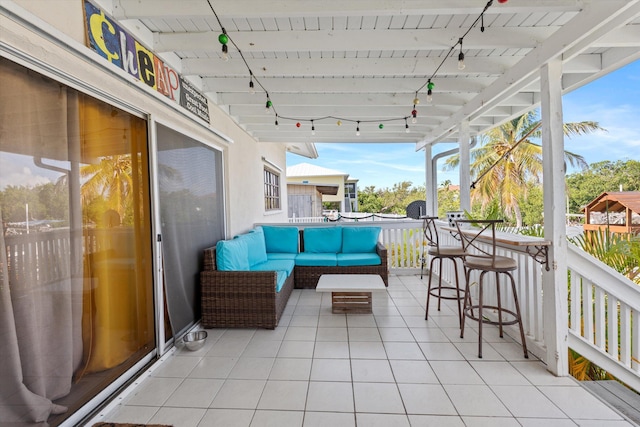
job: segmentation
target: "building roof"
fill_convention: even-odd
[[[349,176],[349,174],[343,172],[322,167],[306,163],[302,163],[289,167],[287,167],[286,172],[287,177],[303,177],[326,176],[344,176],[345,178]]]
[[[604,192],[592,201],[586,206],[585,210],[591,212],[616,212],[625,211],[627,208],[634,212],[640,213],[640,191],[628,191],[624,192]]]

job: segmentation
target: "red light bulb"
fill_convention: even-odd
[[[302,125],[298,122],[296,124],[297,129],[298,128]]]
[[[499,3],[503,4],[507,2],[509,0],[498,0],[498,4]]]

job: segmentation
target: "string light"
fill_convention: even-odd
[[[250,71],[250,77],[249,88],[249,92],[251,95],[255,94],[255,89],[253,79],[253,74],[251,70]]]
[[[460,51],[458,57],[458,69],[461,70],[465,69],[464,56],[464,54],[462,48],[463,42],[463,38],[460,38],[459,41],[460,47]]]
[[[228,61],[228,49],[227,44],[229,40],[229,38],[224,27],[222,27],[222,33],[218,36],[218,40],[222,45],[222,60],[224,61]]]
[[[267,100],[265,106],[265,111],[267,114],[270,113],[270,109],[272,106],[273,105],[271,100],[270,99],[268,92],[267,94]]]
[[[330,116],[311,119],[298,119],[290,117],[279,116],[267,91],[260,81],[254,75],[239,47],[235,43],[228,35],[211,3],[211,0],[207,0],[211,10],[219,24],[222,32],[218,37],[218,41],[222,44],[222,61],[228,61],[228,44],[231,43],[237,51],[241,59],[242,59],[250,74],[249,93],[254,94],[256,89],[255,84],[259,85],[261,89],[265,91],[267,98],[265,105],[265,110],[267,114],[273,111],[276,117],[274,122],[276,129],[279,129],[279,123],[278,119],[297,121],[296,126],[298,129],[301,125],[300,121],[311,121],[312,135],[316,134],[314,121],[325,119],[335,119],[338,126],[341,126],[343,121],[357,122],[356,136],[360,136],[360,126],[361,120],[355,120]],[[484,32],[485,28],[484,23],[484,15],[488,9],[493,4],[493,0],[488,0],[482,11],[476,19],[459,39],[457,43],[450,48],[448,53],[444,55],[442,61],[428,79],[428,81],[415,91],[415,96],[413,100],[413,109],[410,116],[383,119],[381,121],[390,121],[405,120],[405,133],[410,133],[409,125],[407,121],[410,117],[413,124],[417,123],[417,112],[416,107],[420,102],[418,94],[426,85],[427,91],[426,101],[430,104],[433,100],[433,90],[436,86],[432,81],[436,76],[446,60],[449,58],[459,43],[460,47],[458,58],[458,69],[462,71],[465,67],[463,47],[463,38],[480,22],[480,31]],[[503,4],[509,0],[498,0],[498,3]],[[384,125],[380,122],[379,129],[383,129]],[[375,120],[365,120],[361,122],[372,122]]]

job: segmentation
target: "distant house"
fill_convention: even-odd
[[[640,192],[636,191],[629,191],[625,192],[604,192],[588,204],[585,208],[585,219],[584,230],[592,230],[607,229],[612,232],[623,233],[636,233],[640,232]]]
[[[286,169],[289,210],[289,217],[321,216],[322,212],[322,202],[339,202],[339,212],[350,212],[358,210],[357,201],[357,179],[349,179],[349,174],[342,172],[306,163],[302,163]]]

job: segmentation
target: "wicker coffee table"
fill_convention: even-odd
[[[316,288],[316,292],[332,292],[332,313],[372,313],[372,291],[378,291],[385,290],[386,288],[381,276],[372,274],[327,274],[321,275]]]

